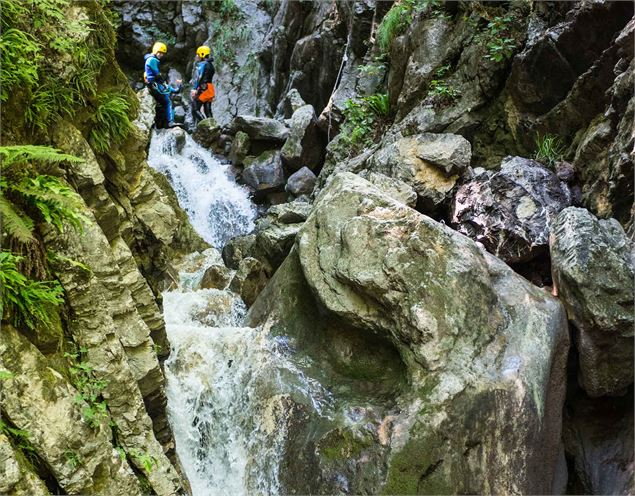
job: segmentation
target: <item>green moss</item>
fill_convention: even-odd
[[[320,442],[318,448],[321,455],[326,459],[332,461],[345,461],[353,458],[357,458],[361,455],[363,450],[372,446],[374,441],[361,437],[353,431],[343,428],[338,428],[328,433]]]
[[[404,447],[390,457],[388,464],[388,475],[386,484],[382,490],[382,494],[455,494],[451,481],[445,479],[440,470],[443,460],[438,457],[438,452],[443,443],[442,439],[434,433],[427,433],[417,437],[413,436]]]

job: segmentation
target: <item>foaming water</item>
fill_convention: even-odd
[[[179,287],[163,294],[164,316],[172,353],[165,364],[166,386],[169,419],[174,433],[178,455],[195,496],[221,495],[280,494],[279,467],[284,454],[288,427],[294,408],[303,403],[317,412],[329,406],[330,394],[296,367],[290,358],[291,352],[283,339],[270,336],[265,330],[241,327],[246,310],[241,298],[230,290],[202,289],[200,285],[206,267],[223,262],[217,248],[187,256],[179,268]],[[151,166],[168,177],[193,226],[206,241],[219,249],[232,237],[250,232],[254,227],[255,209],[249,200],[247,190],[237,185],[224,165],[180,130],[167,130],[153,133],[148,161]]]
[[[318,411],[329,405],[330,395],[316,382],[307,377],[293,364],[284,341],[272,337],[264,330],[240,326],[246,310],[240,298],[227,290],[195,289],[206,267],[216,259],[210,252],[190,256],[182,268],[182,279],[186,284],[176,290],[164,293],[164,310],[168,335],[173,350],[166,364],[168,410],[176,441],[176,447],[195,496],[222,494],[280,494],[279,468],[283,453],[292,401],[310,404]]]
[[[167,176],[179,200],[179,204],[187,212],[193,226],[204,239],[215,247],[220,248],[230,239],[236,236],[249,233],[253,229],[256,211],[249,198],[247,189],[236,184],[229,170],[229,165],[223,164],[209,152],[196,143],[188,134],[179,129],[153,131],[148,156],[148,162],[151,167]]]

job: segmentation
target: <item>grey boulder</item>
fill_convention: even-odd
[[[289,129],[281,122],[271,118],[259,117],[248,115],[238,115],[232,122],[229,127],[234,134],[240,131],[245,132],[251,140],[268,141],[272,141],[282,143],[289,137]]]
[[[269,151],[262,154],[254,159],[247,159],[245,162],[245,168],[242,175],[244,183],[256,190],[265,190],[283,186],[285,182],[284,174],[279,152]]]
[[[538,253],[547,249],[549,230],[549,219],[571,204],[571,195],[569,189],[554,173],[535,161],[520,157],[506,157],[502,162],[500,171],[496,172],[483,171],[472,180],[459,188],[454,199],[452,222],[458,231],[483,244],[489,251],[508,263],[524,262],[530,260]]]
[[[598,219],[585,209],[572,207],[564,210],[552,222],[550,247],[554,280],[569,317],[577,329],[579,338],[577,342],[580,366],[580,383],[591,397],[620,393],[633,382],[633,358],[634,290],[633,245],[618,222],[614,219],[602,220]]]
[[[319,167],[323,159],[324,153],[324,145],[321,139],[313,106],[311,105],[304,105],[295,111],[292,116],[290,122],[290,129],[289,136],[281,150],[281,156],[284,164],[288,169],[297,171],[305,166],[313,170]]]
[[[288,178],[285,190],[295,196],[309,195],[313,192],[317,179],[314,173],[308,167],[302,167]]]
[[[426,211],[432,212],[436,207],[450,198],[450,194],[457,183],[460,173],[469,166],[471,158],[471,146],[466,139],[458,135],[446,134],[423,133],[417,135],[400,138],[390,144],[382,147],[369,158],[365,166],[369,171],[381,173],[404,182],[414,189],[422,203],[422,208]]]

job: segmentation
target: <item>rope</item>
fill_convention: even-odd
[[[340,78],[345,64],[348,60],[348,51],[351,39],[352,27],[353,26],[349,26],[348,34],[345,49],[340,66],[339,70],[334,87],[330,95],[329,100],[331,104],[331,110],[329,110],[329,118],[327,132],[327,142],[330,142],[330,133],[332,125],[331,121],[332,119],[332,99],[333,95],[337,89],[341,80]]]

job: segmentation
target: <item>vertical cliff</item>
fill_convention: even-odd
[[[175,457],[173,436],[167,421],[162,363],[169,353],[158,291],[170,284],[174,275],[170,263],[186,248],[206,246],[187,223],[185,215],[145,162],[150,123],[144,121],[153,111],[132,92],[115,58],[116,39],[111,12],[99,2],[45,1],[26,11],[23,2],[5,2],[2,9],[3,41],[11,35],[23,40],[27,54],[3,50],[3,66],[13,63],[22,80],[3,80],[2,131],[3,151],[18,154],[11,165],[4,153],[4,199],[33,219],[33,233],[29,240],[20,239],[10,225],[3,224],[3,252],[22,257],[17,269],[32,281],[49,280],[61,287],[61,302],[45,303],[47,319],[28,326],[19,315],[19,306],[5,306],[0,337],[0,409],[3,452],[5,456],[2,492],[16,493],[165,494],[178,494],[186,489]],[[54,212],[57,190],[74,199],[72,211],[56,225],[34,199],[49,203]],[[55,163],[40,158],[27,145],[59,149],[70,157]],[[32,190],[29,196],[17,194],[19,184],[55,184],[56,190]],[[66,219],[79,219],[75,226]]]

